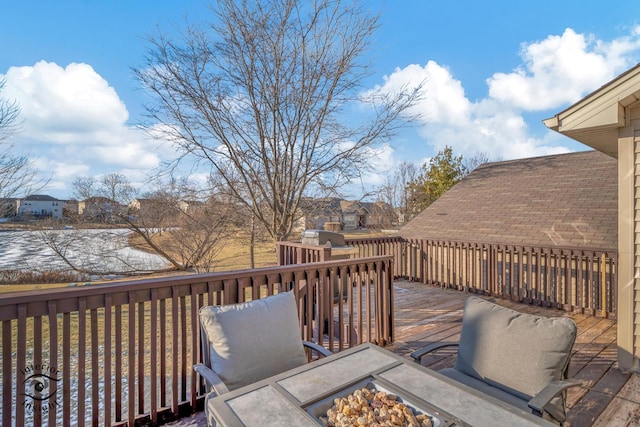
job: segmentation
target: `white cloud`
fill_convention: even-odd
[[[384,144],[377,147],[367,147],[365,155],[370,157],[372,170],[368,173],[365,172],[361,178],[362,182],[368,186],[380,186],[386,181],[387,177],[391,175],[393,170],[397,166],[393,149],[389,144]]]
[[[423,88],[427,98],[418,106],[417,111],[425,121],[453,124],[466,119],[469,113],[470,103],[465,96],[464,90],[461,82],[452,78],[451,74],[447,68],[439,65],[435,61],[430,61],[423,67],[416,64],[409,65],[404,68],[398,68],[389,76],[384,76],[385,84],[381,87],[379,86],[373,89],[385,92],[397,91],[405,86],[414,87],[424,83]]]
[[[52,62],[41,61],[32,66],[10,67],[5,76],[7,83],[5,96],[17,100],[21,107],[25,136],[48,142],[71,143],[82,143],[88,138],[100,138],[100,130],[118,128],[128,120],[128,113],[124,104],[119,98],[115,90],[88,64],[71,63],[65,69]]]
[[[629,54],[640,48],[640,38],[635,28],[631,36],[617,39],[609,43],[597,40],[593,36],[580,34],[569,28],[560,36],[553,35],[540,42],[523,45],[520,54],[525,63],[511,73],[497,73],[487,80],[490,97],[511,106],[528,111],[544,110],[559,107],[577,101],[586,93],[595,89],[631,65],[633,59]]]
[[[449,145],[457,153],[469,158],[481,151],[491,158],[511,159],[561,153],[571,151],[566,145],[566,139],[550,133],[540,137],[533,137],[523,114],[549,110],[549,116],[556,113],[556,109],[567,106],[600,86],[635,64],[640,46],[640,27],[635,27],[629,36],[621,37],[610,42],[599,41],[590,35],[579,34],[567,28],[562,35],[552,35],[542,41],[522,45],[521,56],[524,63],[511,73],[496,73],[486,81],[488,86],[488,97],[473,102],[466,97],[462,82],[456,79],[447,67],[432,61],[423,66],[413,64],[396,70],[384,79],[384,86],[375,89],[392,92],[405,85],[414,85],[426,79],[426,97],[415,107],[422,116],[418,132],[434,150],[438,151]]]
[[[160,144],[148,135],[144,130],[127,123],[129,116],[126,106],[113,87],[88,64],[72,63],[64,67],[52,62],[41,61],[31,66],[11,67],[2,78],[6,78],[6,85],[2,95],[8,99],[16,100],[21,107],[22,131],[13,137],[16,145],[38,154],[34,159],[42,176],[50,181],[48,189],[72,191],[70,184],[76,176],[98,176],[109,173],[120,173],[137,182],[151,170],[160,166],[162,161],[173,158],[175,152],[166,144]]]

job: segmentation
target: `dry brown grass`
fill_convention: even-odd
[[[249,239],[242,232],[238,231],[235,236],[227,238],[221,241],[218,247],[221,250],[214,257],[215,262],[214,271],[227,271],[250,268],[250,255],[248,243]],[[275,247],[272,241],[260,241],[255,243],[255,268],[262,267],[276,265],[276,256]],[[131,246],[144,251],[150,251],[148,246],[139,236],[133,236],[128,240]],[[173,238],[168,232],[153,238],[161,245],[163,240]]]

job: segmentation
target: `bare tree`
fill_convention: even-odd
[[[0,142],[5,140],[19,129],[19,124],[18,120],[21,111],[19,106],[16,101],[11,101],[0,97]],[[0,92],[4,89],[6,82],[3,78],[0,82]]]
[[[102,196],[119,203],[127,205],[136,197],[136,191],[135,189],[124,175],[116,173],[111,173],[102,177],[100,181],[100,190]]]
[[[224,180],[234,196],[267,231],[274,240],[285,240],[292,231],[304,195],[313,190],[332,190],[357,178],[369,166],[368,147],[378,143],[388,141],[410,116],[409,111],[422,94],[421,85],[415,88],[403,87],[392,94],[379,89],[363,92],[363,80],[371,74],[370,65],[363,60],[364,53],[371,49],[371,39],[378,25],[378,17],[367,13],[365,4],[335,0],[268,0],[257,2],[246,0],[218,0],[212,8],[212,21],[206,28],[188,25],[180,40],[171,40],[160,34],[150,39],[151,46],[144,66],[134,70],[141,83],[154,95],[155,103],[146,107],[152,121],[167,124],[155,135],[173,141],[181,154],[178,163],[185,160],[200,162]],[[359,112],[349,117],[349,110],[357,107]]]
[[[91,204],[84,207],[91,208],[91,215],[107,219],[112,223],[116,223],[129,230],[141,248],[165,259],[168,266],[161,270],[180,270],[211,271],[216,267],[215,258],[222,247],[220,242],[228,237],[231,206],[206,194],[201,194],[185,180],[157,183],[157,189],[136,199],[136,192],[125,177],[119,174],[109,174],[98,180],[91,178],[77,178],[74,182],[74,196]],[[96,274],[113,274],[113,272],[90,270],[99,264],[81,266],[70,257],[66,255],[68,248],[77,246],[72,237],[61,233],[45,233],[45,242],[75,271]],[[147,273],[132,262],[118,255],[118,265],[126,267],[124,272],[130,274]],[[113,258],[113,247],[103,254],[91,254],[87,259]],[[118,236],[121,231],[114,231]]]
[[[215,270],[217,263],[216,258],[223,248],[223,241],[227,239],[232,231],[228,226],[233,212],[231,206],[220,203],[213,197],[201,203],[197,203],[193,200],[178,207],[172,227],[165,233],[165,237],[156,245],[161,248],[162,252],[171,255],[170,262],[177,268],[183,270],[193,270],[199,272],[207,272]],[[154,239],[148,240],[144,234],[146,244],[154,244]]]
[[[387,178],[386,182],[380,188],[378,192],[378,197],[383,201],[389,204],[395,209],[397,216],[397,220],[399,224],[403,224],[410,219],[410,211],[409,207],[411,194],[410,195],[409,184],[417,179],[420,173],[420,168],[417,164],[409,162],[401,162],[394,171],[392,176]]]
[[[492,158],[485,152],[477,152],[473,157],[463,160],[464,165],[466,174],[469,174],[479,166],[485,163],[499,161],[503,159],[499,157]]]
[[[9,199],[28,195],[45,185],[36,179],[36,169],[33,162],[27,155],[17,154],[14,144],[10,142],[10,137],[20,129],[19,115],[21,110],[17,102],[0,97],[0,217],[16,213],[16,207]],[[6,84],[6,80],[0,80],[0,94]]]

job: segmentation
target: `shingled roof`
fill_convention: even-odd
[[[529,245],[611,249],[617,249],[617,160],[595,150],[565,154],[490,163],[480,166],[402,228],[400,234],[405,237],[444,240]]]

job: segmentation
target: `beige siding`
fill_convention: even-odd
[[[620,129],[618,137],[618,250],[619,257],[618,272],[618,294],[617,309],[618,331],[617,337],[618,351],[618,359],[620,367],[627,369],[634,369],[637,365],[637,354],[635,332],[640,329],[634,324],[639,317],[636,313],[637,308],[635,304],[636,291],[639,287],[637,283],[640,277],[640,258],[640,236],[636,235],[636,230],[640,230],[640,204],[635,203],[640,199],[640,189],[636,181],[636,164],[640,163],[640,153],[636,149],[640,149],[640,144],[636,144],[634,125]]]
[[[634,283],[632,295],[633,301],[633,322],[632,330],[633,360],[632,364],[637,368],[640,355],[640,196],[640,122],[633,121],[634,135],[633,141],[634,151],[634,215]],[[638,116],[637,110],[633,108],[631,116],[634,117]]]

